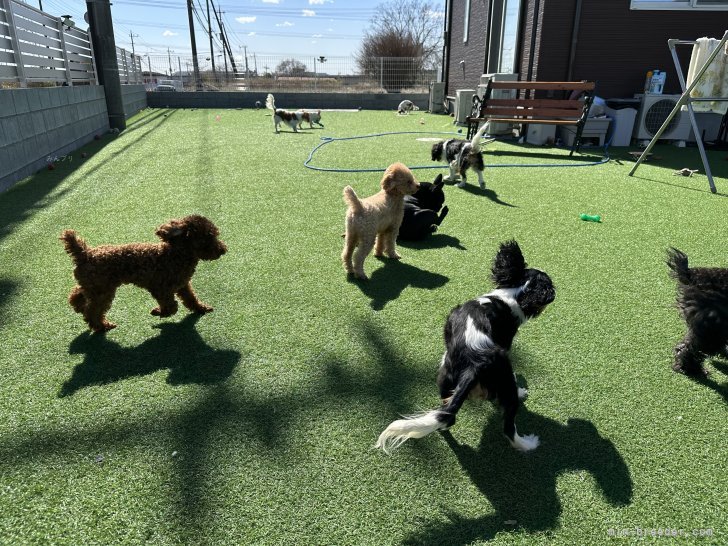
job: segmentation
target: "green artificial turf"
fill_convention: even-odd
[[[486,189],[445,187],[450,213],[438,233],[425,242],[400,245],[401,262],[367,258],[368,283],[348,281],[340,262],[345,209],[341,188],[350,183],[362,197],[378,191],[379,173],[316,172],[302,166],[322,136],[342,137],[390,132],[430,131],[333,142],[318,149],[310,164],[324,168],[382,168],[398,160],[414,166],[430,165],[428,139],[454,130],[451,118],[424,113],[398,117],[392,112],[323,112],[325,128],[275,135],[269,112],[261,110],[146,110],[135,116],[121,135],[106,135],[0,196],[0,544],[432,544],[721,544],[728,543],[726,452],[727,362],[710,360],[711,377],[700,383],[671,371],[672,349],[684,333],[664,259],[669,245],[687,252],[693,265],[726,266],[727,152],[708,152],[719,193],[711,195],[697,149],[658,145],[654,158],[628,177],[633,161],[624,148],[610,150],[611,160],[598,166],[560,166],[600,161],[602,150],[588,149],[574,158],[558,149],[497,142],[486,146]],[[489,404],[465,403],[451,432],[408,442],[390,457],[372,449],[378,435],[396,417],[439,405],[434,378],[443,349],[442,326],[451,307],[490,290],[489,268],[500,241],[517,239],[529,264],[549,272],[557,286],[556,302],[517,335],[512,354],[519,381],[531,394],[517,418],[519,433],[540,435],[542,446],[526,455],[513,450],[501,434],[501,414]],[[207,215],[219,226],[229,254],[198,266],[192,286],[215,311],[202,317],[181,312],[162,321],[148,313],[155,304],[147,292],[126,285],[119,290],[108,317],[119,327],[105,335],[91,335],[66,301],[73,282],[71,262],[57,238],[63,228],[73,228],[92,245],[155,240],[154,230],[166,220],[192,213]],[[445,168],[415,171],[419,180],[431,180]],[[692,177],[674,176],[672,171],[687,167],[701,171]],[[602,223],[580,221],[580,213],[601,214]],[[674,531],[678,538],[651,537]]]

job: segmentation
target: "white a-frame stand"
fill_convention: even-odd
[[[692,101],[728,101],[728,97],[708,97],[694,98],[689,95],[692,89],[699,83],[700,79],[718,53],[722,51],[728,39],[728,29],[724,34],[718,45],[705,62],[697,71],[693,80],[687,88],[680,63],[675,51],[675,45],[694,45],[698,42],[673,39],[668,39],[668,45],[674,62],[681,87],[683,91],[681,97],[660,128],[649,143],[629,173],[631,177],[638,167],[642,163],[682,106],[687,104],[687,111],[709,184],[711,192],[716,193],[716,189],[707,159],[701,136],[696,121],[692,105]]]

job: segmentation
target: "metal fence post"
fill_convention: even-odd
[[[13,0],[0,0],[0,4],[5,8],[7,16],[9,28],[9,34],[12,48],[16,63],[16,69],[18,80],[22,88],[27,87],[27,82],[19,43],[15,29],[15,24],[13,10],[12,8]]]
[[[71,72],[70,69],[70,61],[69,54],[68,50],[66,46],[65,35],[63,21],[58,17],[57,24],[58,28],[60,37],[61,47],[61,51],[63,58],[65,69],[66,82],[69,87],[73,85]]]
[[[383,63],[384,59],[383,57],[380,57],[380,87],[384,88],[383,81],[383,76],[384,66],[383,68],[384,62]]]

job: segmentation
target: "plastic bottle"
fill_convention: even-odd
[[[647,72],[646,77],[644,88],[644,92],[645,94],[650,92],[651,85],[652,81],[653,72],[651,70]]]
[[[594,222],[600,223],[601,221],[601,216],[599,215],[590,215],[583,213],[579,215],[581,220]]]

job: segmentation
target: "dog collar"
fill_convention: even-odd
[[[513,315],[519,320],[521,324],[525,323],[527,319],[516,299],[518,295],[522,292],[524,287],[519,287],[515,288],[504,288],[494,290],[476,299],[481,305],[491,302],[490,298],[495,298],[499,299],[508,305]]]

